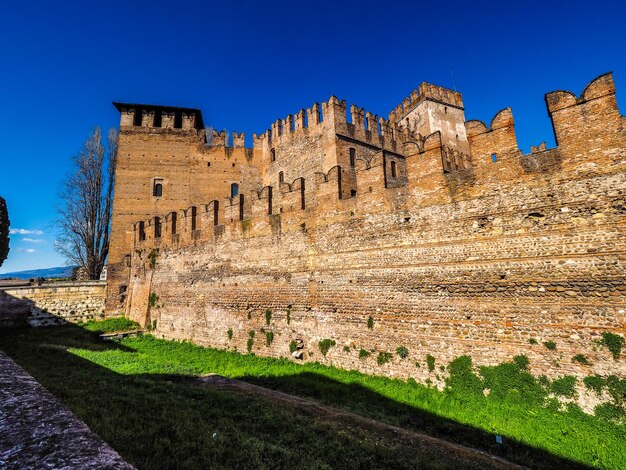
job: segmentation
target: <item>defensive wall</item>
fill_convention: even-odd
[[[434,377],[423,364],[426,354],[434,355],[438,366],[467,353],[479,364],[495,364],[518,354],[528,355],[534,373],[551,375],[626,374],[624,358],[616,360],[596,343],[604,331],[624,335],[626,298],[626,144],[625,118],[619,114],[612,77],[608,73],[592,81],[579,96],[561,90],[545,96],[557,143],[554,149],[539,145],[526,155],[518,148],[511,109],[498,112],[489,125],[478,121],[464,122],[469,153],[445,142],[441,129],[427,136],[393,120],[381,120],[354,107],[348,123],[345,102],[333,98],[323,105],[323,121],[309,115],[307,127],[300,118],[277,125],[255,140],[252,159],[259,159],[257,187],[233,197],[204,199],[177,208],[175,226],[164,211],[129,225],[124,272],[122,305],[129,316],[166,338],[189,339],[199,344],[245,351],[249,344],[256,354],[288,357],[292,340],[303,345],[303,360],[321,360],[345,368],[423,380]],[[410,353],[380,366],[375,359],[379,352],[394,352],[403,345]],[[325,338],[337,341],[324,358],[317,344]],[[571,361],[575,354],[586,354],[591,366]],[[277,170],[286,171],[289,183],[276,182]],[[297,161],[317,161],[299,172]],[[410,101],[401,109],[410,114],[414,108]],[[547,349],[542,342],[554,341],[557,349]],[[373,353],[360,359],[360,349]],[[356,148],[356,158],[351,161],[350,148]],[[461,96],[447,95],[458,104]]]
[[[106,282],[97,281],[86,281],[82,282],[61,282],[36,286],[9,287],[0,289],[0,326],[14,327],[29,324],[33,326],[45,326],[65,321],[76,322],[102,318],[104,314]]]

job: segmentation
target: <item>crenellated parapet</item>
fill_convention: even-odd
[[[198,131],[204,128],[202,114],[200,109],[140,104],[121,103],[115,102],[113,104],[120,113],[120,130],[124,131],[137,130],[142,128],[152,130],[174,130],[189,131],[193,130]]]
[[[465,122],[466,131],[471,153],[476,164],[488,164],[496,161],[499,159],[512,157],[520,154],[518,147],[514,124],[514,120],[511,108],[505,108],[498,112],[491,121],[490,125],[486,126],[484,122],[477,120],[472,120]]]
[[[439,86],[431,84],[426,82],[422,82],[417,89],[413,90],[409,96],[405,97],[401,103],[389,113],[388,118],[390,122],[399,122],[422,102],[426,100],[430,100],[458,108],[463,109],[464,107],[461,93]]]

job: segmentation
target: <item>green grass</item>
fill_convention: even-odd
[[[98,321],[91,321],[81,324],[80,326],[92,332],[105,333],[120,331],[125,331],[138,329],[141,327],[137,323],[124,317],[116,317]]]
[[[522,368],[526,363],[510,363],[481,368],[478,375],[469,358],[460,358],[450,364],[446,391],[442,392],[415,382],[367,375],[314,363],[297,364],[288,360],[258,357],[199,347],[192,344],[159,340],[151,336],[125,339],[107,348],[76,328],[65,327],[52,330],[25,330],[19,338],[8,334],[0,337],[0,347],[12,356],[127,458],[140,468],[165,468],[174,462],[189,462],[172,467],[212,466],[200,462],[226,462],[223,466],[282,467],[292,457],[301,467],[315,466],[319,468],[391,467],[400,468],[415,466],[415,456],[395,447],[396,453],[387,454],[377,447],[366,447],[374,456],[358,454],[370,441],[370,435],[355,437],[309,416],[305,422],[284,407],[236,395],[166,383],[163,378],[170,374],[194,375],[217,373],[319,401],[399,426],[482,449],[534,468],[573,468],[577,463],[604,468],[623,468],[626,463],[623,450],[626,426],[584,414],[576,406],[562,407],[547,398],[548,388]],[[222,446],[208,438],[215,428],[227,446]],[[68,354],[56,348],[47,349],[46,344],[62,344],[69,347]],[[495,434],[503,436],[504,444],[495,444]],[[484,387],[491,390],[487,397],[483,393]],[[444,457],[439,466],[447,467]]]

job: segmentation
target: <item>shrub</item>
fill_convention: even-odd
[[[475,373],[472,366],[472,360],[470,356],[465,355],[457,358],[450,362],[448,366],[449,376],[446,380],[446,386],[450,391],[464,395],[470,394],[477,395],[482,394],[483,388],[483,384],[480,378]]]
[[[556,348],[556,343],[550,340],[551,341],[547,341],[543,342],[543,345],[549,350],[555,350]]]
[[[400,358],[404,359],[407,357],[408,357],[409,352],[407,348],[404,346],[399,346],[396,350],[397,353]]]
[[[151,308],[155,307],[159,299],[159,298],[155,292],[151,292],[149,296],[149,307]]]
[[[251,353],[254,342],[253,338],[251,336],[247,341],[247,349],[248,353]]]
[[[320,351],[324,357],[326,356],[330,348],[331,347],[336,345],[336,341],[331,339],[323,339],[318,343]]]
[[[374,320],[372,316],[369,316],[367,320],[367,327],[370,329],[372,329],[374,325]]]
[[[610,375],[605,379],[605,383],[607,391],[616,406],[623,407],[626,402],[626,379],[621,379],[615,375]]]
[[[620,335],[608,332],[604,332],[602,335],[602,338],[599,342],[599,344],[608,348],[612,355],[615,360],[619,358],[621,351],[625,344],[625,339]]]
[[[417,360],[415,363],[416,368],[420,368],[421,366],[419,362]]]
[[[153,248],[148,255],[150,269],[154,270],[156,266],[156,260],[158,256],[159,252],[159,248]]]
[[[287,308],[286,313],[286,321],[288,325],[290,324],[291,316],[291,309],[289,308]]]
[[[377,363],[380,367],[381,366],[388,362],[392,360],[393,355],[391,353],[387,352],[379,352],[377,359]]]
[[[532,337],[528,339],[528,343],[532,345],[534,345],[538,344],[538,342],[536,338]]]
[[[265,315],[266,325],[270,325],[271,317],[272,317],[272,313],[270,309],[267,309],[265,313]]]
[[[289,345],[290,354],[296,351],[297,347],[296,341],[294,340],[292,340]]]
[[[598,405],[594,409],[594,413],[596,417],[609,421],[622,422],[620,421],[626,420],[626,411],[622,408],[611,403],[603,403]]]
[[[552,383],[550,387],[550,391],[556,395],[570,398],[575,397],[576,393],[575,387],[577,380],[575,376],[563,376],[552,381]]]
[[[359,352],[359,357],[360,359],[364,359],[370,356],[371,353],[368,351],[362,348],[361,348]]]
[[[529,367],[530,361],[526,355],[517,355],[513,357],[513,363],[515,363],[520,370],[524,370],[525,371],[529,370]]]
[[[274,339],[274,335],[273,331],[266,331],[265,336],[266,334],[266,343],[268,347],[271,346],[272,343]]]
[[[350,346],[346,345],[343,346],[343,351],[346,352],[350,352]]]
[[[572,357],[572,362],[577,362],[584,365],[590,365],[590,363],[587,357],[583,354],[578,354]]]
[[[255,331],[254,330],[250,330],[249,332],[249,336],[250,338],[254,338],[255,334]]]
[[[433,372],[435,368],[435,357],[429,354],[426,357],[427,366],[429,371],[429,372]]]
[[[584,377],[583,382],[586,388],[595,392],[597,395],[601,395],[603,388],[605,384],[605,381],[603,377],[596,375]]]
[[[227,335],[229,340],[231,340],[233,337],[233,332],[232,328],[229,328],[227,331]]]

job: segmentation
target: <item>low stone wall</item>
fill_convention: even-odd
[[[2,289],[2,295],[0,295],[0,327],[2,323],[1,318],[11,316],[11,321],[4,326],[18,326],[14,313],[19,310],[27,318],[20,319],[34,326],[45,326],[63,321],[76,322],[104,317],[104,309],[106,282],[96,281],[83,281],[81,282],[68,282],[31,286],[15,287]]]
[[[69,469],[126,469],[130,470],[134,468],[98,436],[94,433],[23,369],[4,353],[0,350],[0,468],[7,469],[43,468]]]

